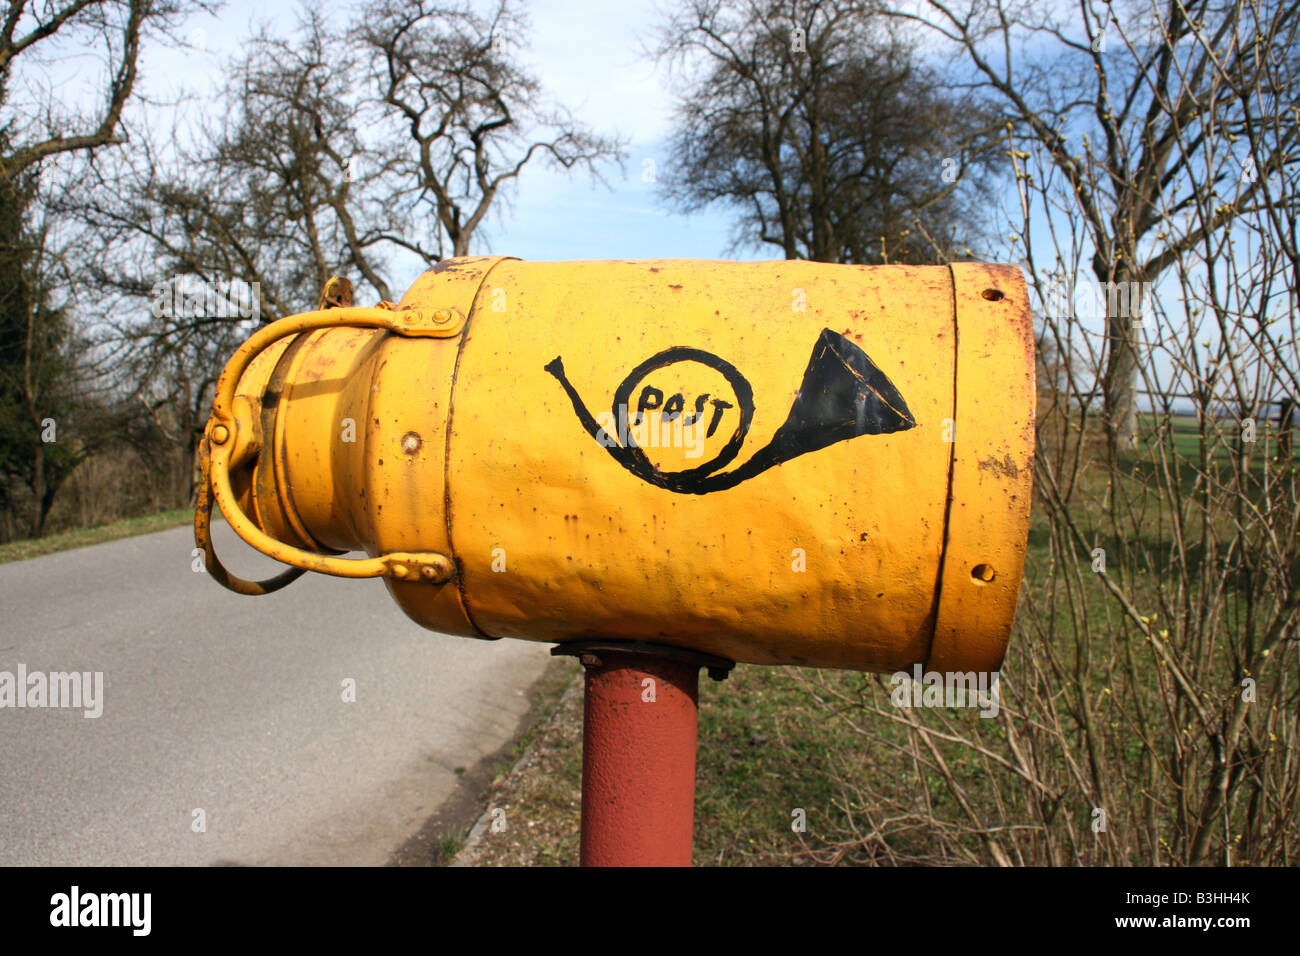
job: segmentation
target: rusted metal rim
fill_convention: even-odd
[[[587,666],[600,666],[602,655],[650,656],[696,665],[707,669],[710,677],[716,681],[723,681],[735,666],[735,661],[675,646],[636,641],[591,640],[566,642],[553,647],[550,652],[552,656],[575,656]],[[596,659],[590,665],[582,658],[589,654]]]

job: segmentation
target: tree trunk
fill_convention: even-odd
[[[202,436],[202,431],[190,430],[183,453],[182,468],[185,474],[185,482],[186,494],[182,504],[189,507],[194,507],[197,503],[199,487],[203,479],[199,448]]]
[[[46,496],[45,491],[45,476],[43,444],[38,440],[34,448],[31,488],[34,499],[33,505],[34,509],[29,527],[29,537],[38,538],[42,535],[47,509],[43,507]]]
[[[1138,344],[1146,293],[1145,284],[1137,281],[1127,269],[1121,268],[1110,274],[1110,280],[1097,269],[1109,349],[1106,368],[1102,384],[1108,430],[1116,448],[1123,451],[1132,451],[1138,446]]]
[[[38,503],[38,526],[37,537],[43,536],[47,519],[61,485],[53,485],[46,488]]]
[[[1104,395],[1107,420],[1117,448],[1127,451],[1136,450],[1138,437],[1137,377],[1137,358],[1131,319],[1124,317],[1108,317],[1107,324],[1111,347],[1104,384]]]

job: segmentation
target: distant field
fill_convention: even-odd
[[[1168,418],[1174,446],[1178,455],[1193,463],[1199,460],[1201,437],[1200,426],[1194,415],[1173,415]],[[1207,434],[1213,446],[1212,458],[1218,462],[1228,462],[1241,441],[1243,432],[1240,422],[1232,419],[1220,418],[1207,424]],[[1271,457],[1278,453],[1277,419],[1258,419],[1256,425],[1255,444],[1260,451]],[[1148,413],[1140,416],[1142,433],[1148,449],[1157,441],[1163,416]]]

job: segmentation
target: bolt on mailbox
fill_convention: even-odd
[[[1035,395],[1031,313],[1021,272],[1011,265],[855,266],[792,261],[745,263],[679,260],[536,263],[493,257],[449,259],[421,276],[399,303],[355,309],[327,289],[320,310],[281,320],[258,331],[234,356],[221,377],[203,452],[215,502],[248,544],[295,568],[271,582],[244,582],[224,569],[210,547],[206,485],[195,527],[214,575],[234,589],[259,594],[307,570],[354,577],[381,576],[405,613],[425,627],[450,634],[556,642],[633,641],[680,647],[730,661],[868,670],[994,671],[1000,666],[1014,615],[1030,511]]]

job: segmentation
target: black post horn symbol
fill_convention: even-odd
[[[657,354],[634,370],[616,392],[615,410],[621,399],[625,404],[633,387],[650,371],[680,360],[700,361],[720,371],[734,387],[740,407],[740,425],[724,453],[705,464],[683,472],[659,472],[629,434],[623,446],[598,425],[565,375],[562,360],[558,356],[544,367],[564,388],[582,425],[620,464],[647,482],[678,493],[703,494],[730,488],[779,464],[837,442],[869,434],[887,434],[914,428],[916,423],[906,403],[889,379],[856,344],[830,329],[823,329],[810,355],[799,390],[786,419],[768,444],[741,466],[729,472],[713,473],[733,459],[749,428],[753,412],[752,388],[731,364],[702,350],[676,347]]]

